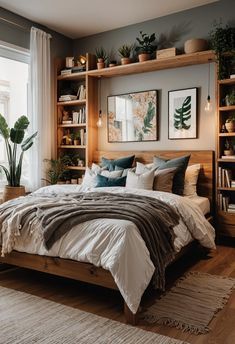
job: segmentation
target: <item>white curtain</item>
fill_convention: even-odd
[[[53,135],[52,124],[51,97],[51,68],[50,45],[50,41],[51,35],[39,29],[32,27],[30,34],[30,70],[29,101],[29,115],[30,125],[32,132],[38,131],[38,135],[33,146],[30,149],[30,187],[31,191],[35,190],[42,185],[42,179],[44,176],[44,171],[45,165],[44,160],[45,158],[50,159],[51,155]]]

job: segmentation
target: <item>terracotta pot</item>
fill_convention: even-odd
[[[25,188],[24,186],[14,187],[10,186],[6,186],[4,187],[3,196],[3,202],[5,202],[12,199],[22,196],[25,196]]]
[[[110,62],[109,67],[114,67],[118,65],[115,63],[111,63]]]
[[[74,140],[74,145],[80,145],[80,140]]]
[[[224,150],[224,155],[226,156],[230,156],[234,154],[234,151],[231,149],[227,150]]]
[[[103,62],[97,62],[97,69],[101,69],[105,68],[105,63]]]
[[[187,40],[184,45],[184,50],[186,54],[188,54],[203,51],[207,49],[208,45],[207,41],[204,39],[189,39],[191,40]]]
[[[131,58],[127,57],[122,57],[121,60],[121,64],[124,65],[132,63],[131,62]]]
[[[226,130],[230,133],[235,131],[235,121],[229,121],[231,122],[226,122],[225,125]]]
[[[149,58],[151,57],[149,53],[141,53],[140,55],[139,53],[138,59],[139,57],[139,62],[143,62],[151,59]]]

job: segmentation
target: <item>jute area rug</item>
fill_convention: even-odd
[[[183,344],[184,342],[143,330],[82,311],[34,296],[25,293],[2,287],[0,287],[0,343],[5,344],[105,344],[148,344],[152,343],[163,344]]]
[[[177,281],[176,285],[152,305],[143,316],[148,322],[152,323],[163,324],[196,334],[203,334],[209,332],[209,324],[217,312],[223,308],[227,301],[235,285],[235,279],[196,272],[191,272]]]

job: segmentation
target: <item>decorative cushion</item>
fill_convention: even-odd
[[[103,176],[107,177],[108,178],[116,178],[121,177],[123,176],[123,172],[122,170],[114,171],[116,170],[112,171],[104,170],[99,173]]]
[[[131,171],[128,171],[126,183],[126,187],[129,188],[134,188],[141,189],[152,190],[153,186],[154,174],[154,170],[150,171],[149,171],[142,174],[137,174]]]
[[[115,166],[115,171],[122,171],[122,175],[120,176],[126,177],[129,170],[134,171],[135,171],[135,168],[129,168],[125,169],[119,166]]]
[[[107,167],[109,171],[113,171],[115,168],[115,166],[118,166],[123,168],[124,169],[131,168],[133,164],[135,156],[135,155],[132,156],[124,157],[117,159],[113,160],[102,157],[102,167]]]
[[[197,194],[197,183],[199,174],[201,167],[201,165],[199,164],[193,164],[195,165],[188,166],[185,173],[184,190],[183,195],[186,196],[196,196]]]
[[[110,178],[108,178],[99,174],[97,176],[97,183],[96,187],[108,187],[121,186],[125,186],[126,182],[126,177]]]
[[[173,159],[166,159],[159,157],[154,157],[154,161],[153,162],[155,167],[159,170],[163,170],[169,168],[177,168],[173,181],[173,186],[172,190],[174,194],[183,195],[184,187],[185,172],[190,158],[190,155],[187,156],[185,156]]]
[[[177,170],[177,168],[170,168],[162,170],[157,170],[153,168],[154,164],[149,164],[145,165],[141,163],[137,162],[136,173],[137,174],[141,174],[146,172],[150,170],[155,170],[154,175],[153,190],[168,192],[172,193],[173,179]]]
[[[100,165],[93,163],[92,164],[91,168],[92,172],[93,172],[97,174],[102,172],[103,171],[108,169],[105,167],[101,167]]]
[[[97,173],[93,172],[90,168],[86,168],[85,174],[82,182],[82,186],[87,187],[96,187],[97,183]]]

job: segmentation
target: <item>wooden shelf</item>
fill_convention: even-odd
[[[86,123],[82,123],[78,124],[61,124],[57,126],[60,128],[73,128],[82,127],[86,127]]]
[[[220,80],[217,82],[221,85],[231,85],[235,84],[235,78],[233,78],[229,79]]]
[[[84,105],[86,104],[86,100],[72,100],[74,101],[57,102],[57,106],[73,106],[80,105]]]
[[[219,111],[234,111],[235,109],[235,105],[231,106],[227,106],[219,107]]]
[[[58,147],[58,148],[65,149],[78,149],[76,148],[86,149],[86,146],[82,145],[84,146],[80,145],[61,145],[59,146]]]
[[[223,191],[235,191],[235,186],[234,188],[230,187],[217,187],[218,190]]]
[[[219,162],[221,162],[232,163],[230,162],[234,163],[235,161],[235,159],[224,159],[220,158],[216,160]]]
[[[85,71],[83,72],[79,72],[66,75],[59,75],[57,78],[57,80],[76,80],[85,79],[85,78],[87,74],[87,72]]]
[[[215,61],[215,56],[213,51],[205,51],[191,54],[184,54],[164,59],[155,59],[143,62],[138,62],[125,65],[120,65],[113,67],[105,68],[98,70],[92,70],[87,72],[88,75],[98,77],[110,77],[133,74],[149,72],[166,69],[182,67],[193,65],[200,64],[208,63],[209,60]]]
[[[235,136],[235,132],[231,132],[233,133],[219,133],[219,136],[222,137],[231,137]]]
[[[79,170],[77,171],[83,170],[81,171],[86,170],[86,169],[85,165],[84,167],[76,166],[67,166],[67,169],[70,170]]]

